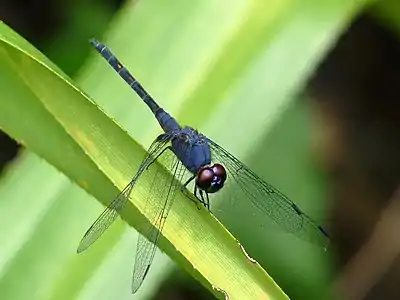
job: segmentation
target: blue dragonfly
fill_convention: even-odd
[[[254,211],[282,226],[285,230],[294,234],[300,238],[325,248],[330,240],[326,231],[307,215],[293,202],[276,188],[266,182],[230,153],[211,139],[189,126],[181,126],[174,118],[158,105],[152,97],[111,52],[109,48],[95,39],[91,39],[90,43],[137,94],[150,109],[160,125],[164,132],[157,137],[150,146],[144,159],[134,177],[114,200],[107,207],[87,231],[83,237],[76,252],[82,252],[95,242],[116,219],[126,204],[134,187],[140,185],[145,181],[150,181],[147,195],[145,213],[151,223],[138,238],[132,282],[132,294],[137,291],[147,275],[155,254],[159,237],[177,192],[182,192],[187,198],[196,203],[198,210],[203,206],[210,211],[214,211],[210,205],[210,195],[225,190],[229,191],[227,198],[230,205],[235,206],[240,203],[250,207]],[[166,176],[159,164],[153,164],[157,160],[161,160],[173,176]],[[193,194],[188,191],[193,189]]]

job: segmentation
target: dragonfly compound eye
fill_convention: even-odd
[[[227,177],[226,171],[223,165],[217,163],[213,165],[212,168],[215,175],[216,176],[220,178],[224,183]]]
[[[227,177],[225,169],[222,165],[218,164],[214,164],[213,166],[207,167],[200,169],[197,175],[196,182],[197,187],[209,193],[214,193],[222,188]]]

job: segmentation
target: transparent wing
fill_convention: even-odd
[[[156,140],[151,144],[145,157],[133,179],[129,183],[123,190],[107,207],[86,232],[79,244],[77,251],[79,253],[84,251],[98,239],[115,220],[126,204],[135,184],[143,172],[148,166],[168,145],[172,137],[172,134],[162,134],[156,138]]]
[[[132,294],[138,290],[145,278],[155,255],[157,242],[171,207],[175,198],[176,193],[182,186],[181,181],[187,170],[171,150],[168,149],[162,153],[158,159],[166,168],[159,164],[152,164],[146,172],[146,176],[151,177],[152,183],[149,187],[148,196],[145,209],[145,214],[149,219],[152,224],[146,225],[142,235],[140,235],[138,240],[132,282]]]
[[[227,170],[227,181],[221,193],[228,193],[227,197],[230,207],[235,208],[240,207],[241,210],[250,208],[253,215],[261,213],[263,216],[267,216],[286,230],[305,240],[323,247],[326,247],[329,242],[328,236],[324,229],[320,226],[310,217],[301,211],[299,207],[277,189],[260,178],[246,166],[236,158],[212,140],[208,139],[212,154],[213,161],[223,164]],[[215,213],[217,217],[219,213]]]

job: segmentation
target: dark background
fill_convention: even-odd
[[[322,168],[328,175],[330,187],[329,192],[331,206],[330,215],[330,230],[335,251],[339,275],[342,269],[357,252],[363,247],[382,211],[397,188],[400,176],[400,47],[398,34],[367,12],[355,20],[323,62],[309,82],[306,91],[309,96],[309,100],[320,123],[314,126],[323,126],[322,136],[317,152]],[[120,0],[91,0],[66,2],[43,0],[30,0],[10,1],[2,0],[0,4],[0,18],[44,53],[72,78],[89,53],[88,37],[101,35],[114,14],[124,2]],[[368,294],[367,299],[400,299],[400,290],[397,285],[400,280],[400,260],[396,259]],[[188,284],[187,280],[174,280],[173,285],[166,283],[160,290],[159,295],[154,299],[213,299],[199,284]],[[0,169],[4,170],[5,166],[17,156],[20,147],[4,133],[0,132]],[[72,49],[68,47],[69,55],[63,55],[65,48],[72,40],[76,46]],[[338,288],[346,295],[346,286],[351,286],[352,281]],[[92,20],[88,21],[83,17],[89,9]]]

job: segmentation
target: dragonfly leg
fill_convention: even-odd
[[[195,196],[199,203],[200,202],[204,207],[205,205],[204,200],[201,194],[202,192],[201,190],[197,188],[197,186],[194,187],[194,192],[193,192]],[[199,192],[199,193],[201,197],[198,196],[198,190]]]
[[[199,207],[199,203],[195,200],[192,198],[190,193],[188,193],[187,186],[196,176],[197,175],[193,175],[183,184],[181,188],[181,192],[189,199],[196,204],[198,210],[202,209]],[[199,198],[195,195],[195,196],[197,199]],[[195,190],[196,192],[196,188],[195,186]]]
[[[201,201],[200,202],[209,210],[210,210],[209,201],[209,197],[207,192],[202,192],[204,191],[200,190]],[[204,194],[206,195],[206,199],[204,199]]]
[[[207,204],[207,206],[206,206],[209,211],[210,209],[210,205],[209,196],[207,192],[204,194],[206,194]]]
[[[165,148],[147,165],[146,170],[162,155],[166,150],[170,150],[173,151],[171,146],[169,146]]]

